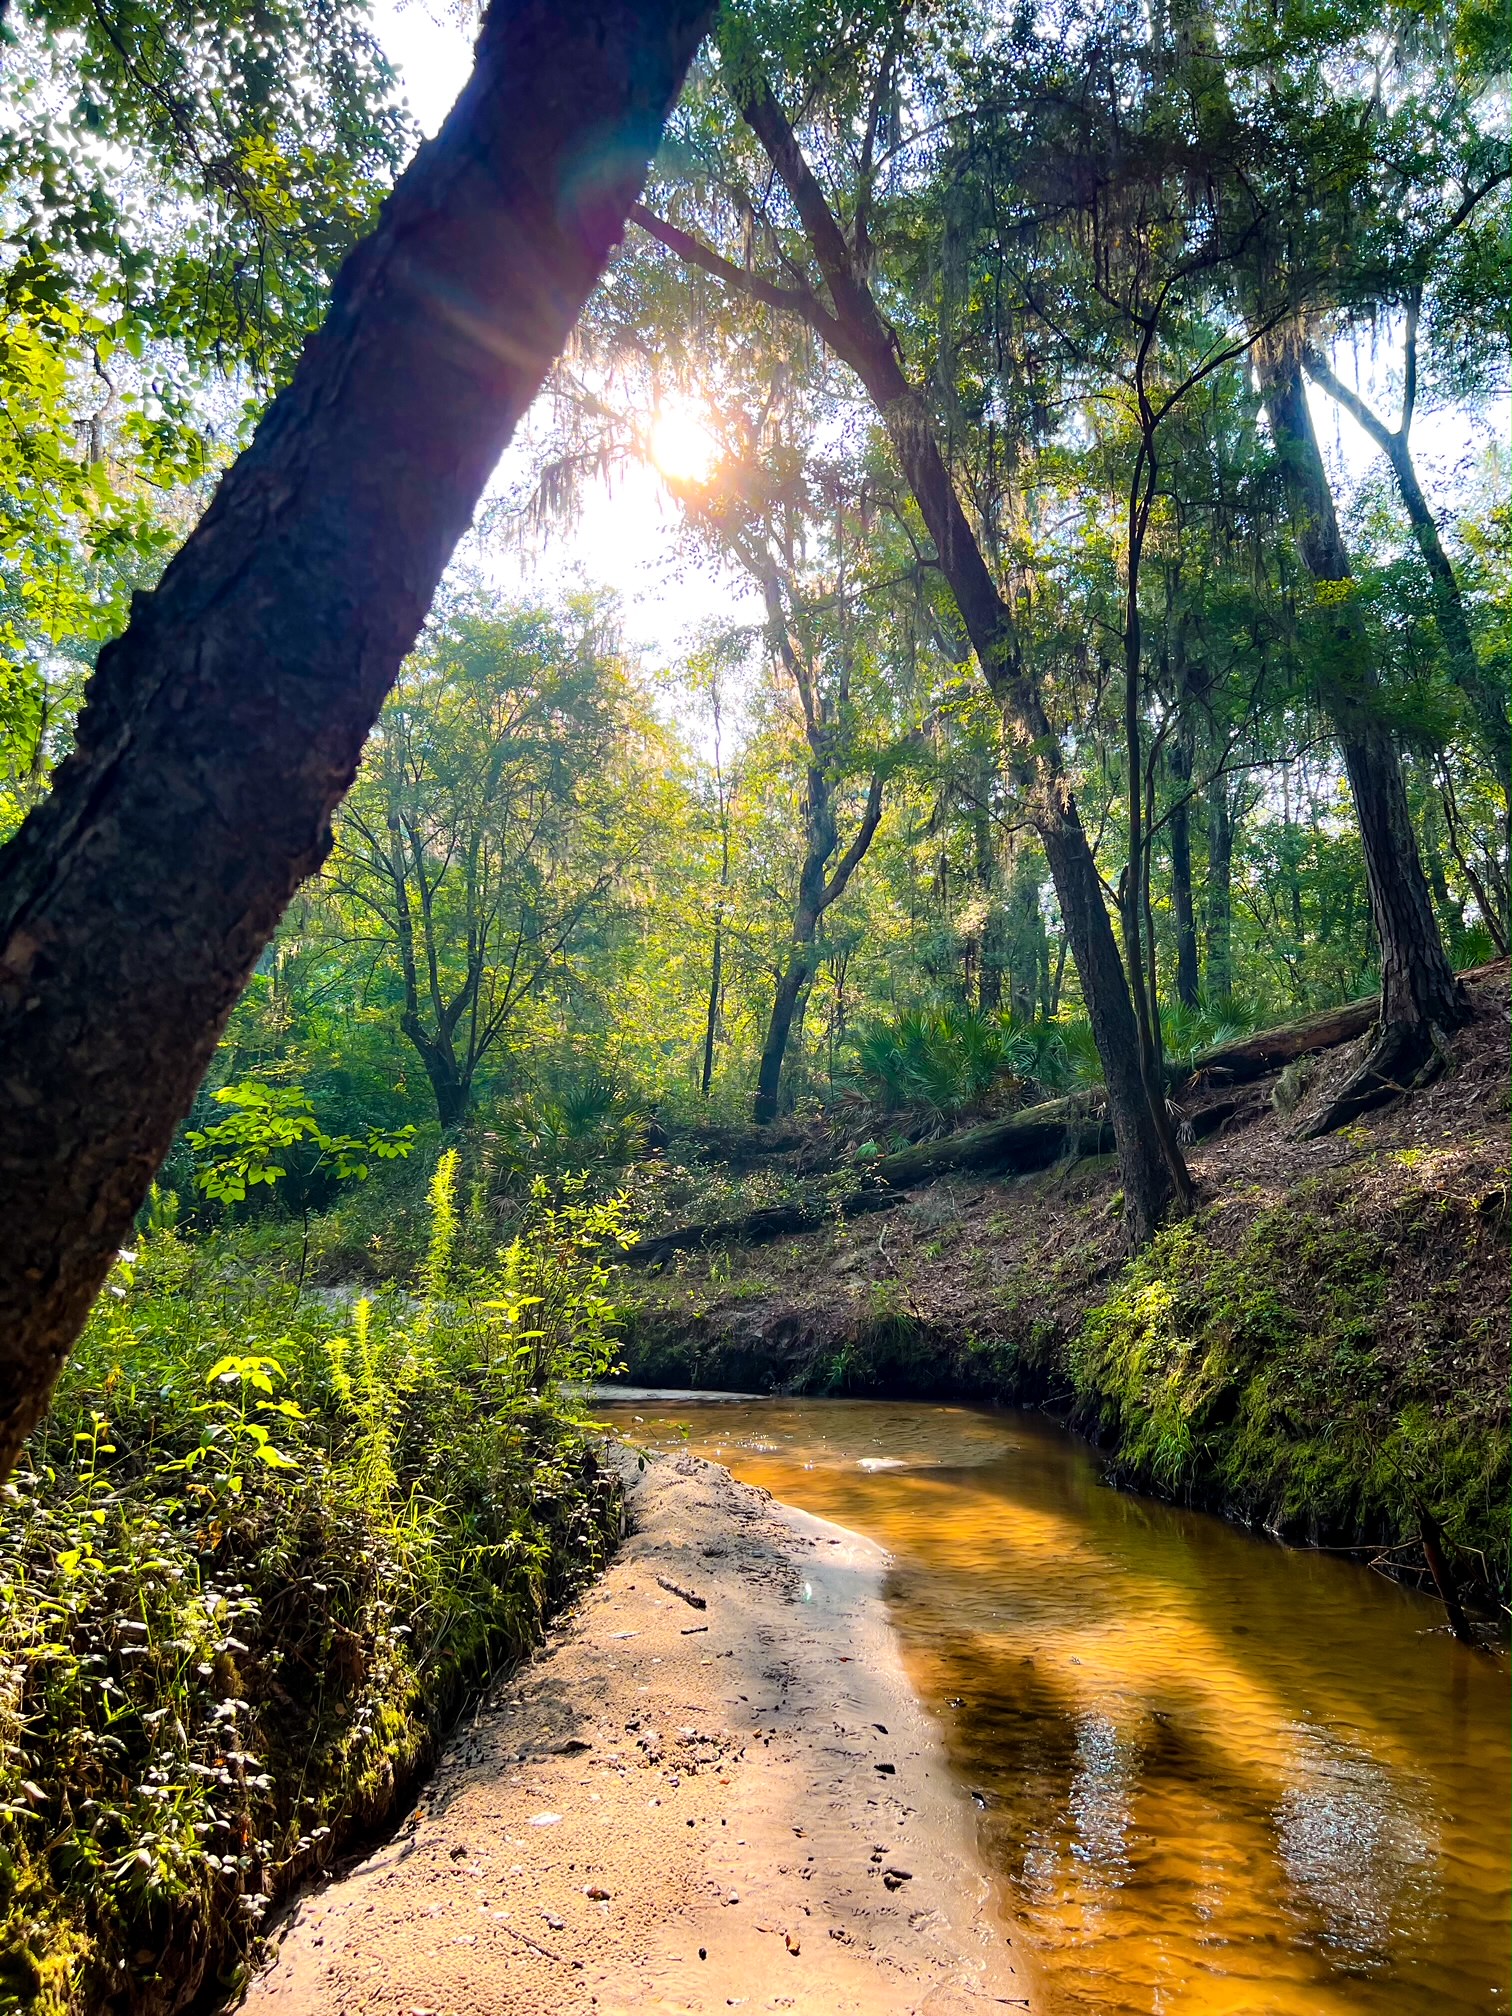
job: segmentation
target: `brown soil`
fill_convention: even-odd
[[[698,1384],[811,1390],[828,1357],[845,1385],[844,1354],[870,1329],[900,1317],[928,1340],[1022,1338],[1026,1316],[1047,1341],[1068,1339],[1111,1283],[1126,1258],[1115,1162],[1104,1156],[1017,1180],[951,1177],[915,1192],[890,1213],[756,1248],[682,1255],[658,1277],[627,1276],[624,1293],[635,1305],[632,1376],[675,1381],[691,1369]],[[1448,1068],[1435,1083],[1320,1141],[1298,1141],[1295,1132],[1359,1061],[1359,1044],[1308,1061],[1301,1098],[1284,1113],[1274,1104],[1278,1075],[1239,1089],[1196,1087],[1182,1098],[1188,1116],[1221,1102],[1237,1108],[1220,1130],[1186,1149],[1200,1204],[1224,1202],[1215,1237],[1234,1247],[1258,1215],[1309,1184],[1336,1203],[1383,1211],[1409,1189],[1470,1206],[1486,1232],[1486,1262],[1457,1284],[1454,1318],[1461,1331],[1505,1335],[1509,1037],[1508,974],[1504,967],[1471,987],[1475,1018],[1449,1043]],[[1423,1269],[1407,1263],[1392,1298],[1406,1304]],[[1484,1369],[1491,1383],[1505,1386],[1505,1351]],[[950,1368],[941,1362],[933,1369],[947,1391]]]
[[[241,2005],[257,2016],[575,2016],[622,2011],[795,2010],[813,2016],[962,2016],[985,2007],[1029,2007],[976,1852],[970,1801],[951,1777],[934,1726],[905,1681],[881,1598],[882,1551],[867,1541],[787,1508],[690,1455],[627,1466],[634,1534],[535,1662],[486,1703],[453,1742],[420,1808],[397,1839],[348,1876],[304,1900],[285,1925],[277,1957]]]

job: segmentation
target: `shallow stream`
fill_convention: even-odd
[[[887,1597],[914,1682],[939,1715],[953,1763],[979,1807],[984,1853],[1003,1883],[1043,2016],[1344,2016],[1508,2009],[1511,1756],[1507,1662],[1461,1648],[1443,1633],[1438,1607],[1341,1557],[1285,1549],[1222,1524],[1104,1487],[1088,1447],[1036,1416],[931,1405],[818,1400],[699,1403],[659,1398],[602,1410],[618,1429],[646,1447],[689,1446],[785,1501],[873,1537],[893,1554]]]

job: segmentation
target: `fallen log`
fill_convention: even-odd
[[[1064,1160],[1107,1152],[1113,1147],[1112,1129],[1105,1117],[1101,1093],[1074,1095],[1044,1103],[948,1137],[913,1145],[881,1158],[872,1167],[873,1176],[893,1188],[911,1188],[957,1169],[997,1173],[1030,1173]]]
[[[855,1191],[829,1207],[797,1203],[759,1209],[739,1219],[688,1225],[634,1242],[620,1256],[621,1264],[637,1269],[664,1265],[679,1252],[762,1243],[815,1230],[837,1210],[844,1218],[892,1209],[902,1202],[901,1193],[957,1169],[999,1173],[1028,1173],[1077,1156],[1106,1152],[1113,1144],[1112,1130],[1104,1119],[1101,1093],[1058,1099],[949,1137],[908,1147],[873,1162],[868,1175],[878,1187]]]
[[[878,1187],[855,1191],[837,1204],[843,1217],[889,1209],[903,1201],[899,1194],[959,1170],[1002,1176],[1030,1174],[1064,1161],[1112,1152],[1115,1144],[1101,1091],[1088,1091],[1039,1104],[950,1136],[908,1146],[873,1162],[868,1175]],[[1379,996],[1371,996],[1215,1047],[1171,1075],[1171,1095],[1178,1100],[1253,1082],[1274,1073],[1300,1057],[1341,1045],[1365,1035],[1377,1017]],[[665,1265],[677,1252],[763,1243],[817,1229],[836,1208],[791,1204],[757,1210],[740,1219],[691,1225],[633,1243],[620,1258],[632,1268]],[[1242,1114],[1246,1102],[1227,1098],[1200,1104],[1180,1117],[1190,1138],[1202,1140]],[[1461,979],[1474,984],[1506,969],[1504,960],[1462,972]]]
[[[1379,995],[1323,1011],[1277,1028],[1253,1033],[1205,1052],[1172,1074],[1172,1092],[1250,1082],[1280,1070],[1301,1057],[1358,1039],[1368,1031],[1379,1015]]]
[[[679,1252],[705,1250],[734,1244],[755,1245],[815,1230],[832,1215],[832,1208],[797,1203],[758,1209],[739,1219],[688,1225],[635,1241],[618,1256],[620,1264],[633,1268],[663,1266]],[[846,1217],[895,1208],[903,1199],[891,1190],[860,1190],[839,1201],[838,1210]]]
[[[1379,994],[1324,1010],[1278,1027],[1253,1033],[1204,1052],[1172,1076],[1172,1091],[1250,1082],[1282,1069],[1302,1056],[1343,1045],[1364,1036],[1379,1018]],[[1502,960],[1460,972],[1459,979],[1470,984],[1484,980],[1505,969],[1508,961]]]

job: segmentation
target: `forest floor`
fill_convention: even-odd
[[[850,1218],[834,1209],[817,1229],[775,1242],[680,1254],[658,1273],[625,1273],[621,1290],[633,1307],[627,1361],[636,1381],[789,1392],[902,1394],[1038,1405],[1079,1427],[1107,1450],[1114,1478],[1266,1527],[1292,1540],[1378,1546],[1413,1580],[1425,1574],[1417,1543],[1424,1504],[1449,1534],[1460,1578],[1485,1599],[1507,1599],[1508,1255],[1508,978],[1505,966],[1473,984],[1474,1019],[1450,1041],[1445,1069],[1436,1082],[1319,1141],[1298,1140],[1298,1128],[1352,1067],[1354,1044],[1243,1087],[1225,1125],[1187,1150],[1199,1208],[1132,1263],[1126,1255],[1114,1160],[1084,1158],[1036,1175],[998,1181],[961,1172],[905,1194],[891,1210]],[[1235,1092],[1199,1082],[1181,1097],[1189,1117]],[[793,1155],[812,1168],[813,1143]]]
[[[811,2016],[962,2016],[985,2007],[1028,2006],[976,1852],[971,1808],[950,1774],[934,1726],[906,1681],[881,1597],[883,1551],[853,1534],[782,1506],[691,1455],[649,1459],[643,1475],[625,1454],[631,1534],[591,1591],[554,1626],[546,1647],[482,1704],[454,1739],[419,1808],[397,1838],[352,1873],[302,1902],[283,1927],[276,1958],[244,1998],[249,2016],[480,2016],[583,2016],[628,2010],[790,2009]]]

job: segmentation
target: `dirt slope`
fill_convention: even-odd
[[[1450,1040],[1443,1074],[1431,1085],[1322,1140],[1298,1140],[1298,1131],[1354,1065],[1354,1044],[1240,1087],[1195,1085],[1182,1095],[1188,1117],[1219,1106],[1224,1117],[1187,1150],[1200,1210],[1129,1264],[1114,1159],[1086,1157],[1016,1181],[958,1174],[912,1191],[889,1213],[848,1220],[832,1212],[820,1229],[775,1243],[678,1256],[659,1273],[627,1275],[630,1377],[644,1383],[731,1386],[757,1391],[890,1393],[1038,1404],[1097,1438],[1117,1478],[1281,1532],[1290,1540],[1389,1547],[1397,1571],[1427,1586],[1415,1544],[1422,1498],[1448,1533],[1458,1576],[1494,1604],[1507,1601],[1508,1237],[1508,975],[1505,965],[1472,981],[1473,1020]]]
[[[252,1985],[242,2007],[255,2016],[579,2016],[579,2012],[793,2010],[813,2016],[958,2016],[992,2007],[1029,2007],[976,1853],[971,1801],[952,1780],[932,1724],[905,1681],[880,1596],[883,1554],[869,1542],[776,1504],[716,1467],[687,1456],[628,1467],[633,1531],[606,1573],[542,1652],[461,1731],[400,1839],[295,1909],[273,1965]],[[666,1583],[704,1599],[696,1609]]]

